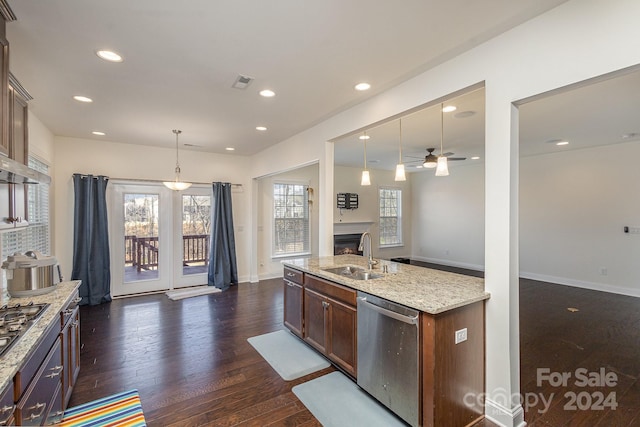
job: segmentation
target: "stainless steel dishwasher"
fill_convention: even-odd
[[[375,398],[412,426],[419,426],[419,341],[419,311],[358,291],[357,306],[357,354],[357,384]]]

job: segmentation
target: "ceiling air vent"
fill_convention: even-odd
[[[231,87],[238,89],[246,89],[251,83],[254,79],[251,77],[242,75],[238,75],[238,76],[234,83]]]

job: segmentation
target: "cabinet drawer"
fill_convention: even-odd
[[[15,376],[15,398],[18,399],[25,391],[29,385],[32,379],[40,367],[47,354],[58,337],[61,331],[60,322],[53,322],[48,331],[45,332],[43,341],[38,346],[32,353],[29,358]]]
[[[300,271],[286,267],[284,267],[284,279],[302,285],[304,282],[304,273]]]
[[[23,425],[42,425],[47,415],[51,410],[50,406],[52,399],[60,388],[63,371],[61,356],[61,348],[60,339],[58,338],[42,365],[40,369],[36,374],[30,386],[18,403],[16,409],[17,421]],[[53,412],[59,409],[54,408]]]
[[[355,290],[343,286],[336,283],[330,282],[323,279],[308,275],[305,276],[305,287],[314,290],[327,296],[353,306],[356,306],[356,300],[357,294]]]
[[[0,395],[0,426],[11,425],[13,418],[15,406],[14,405],[14,391],[13,384],[11,381],[5,388]]]

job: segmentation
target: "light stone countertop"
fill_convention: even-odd
[[[346,266],[354,266],[367,269],[367,259],[361,256],[353,255],[339,255],[329,257],[292,259],[283,261],[284,265],[346,286],[353,289],[364,292],[434,315],[459,307],[490,298],[490,294],[484,291],[484,280],[476,277],[426,268],[417,266],[380,260],[373,272],[384,277],[367,280],[357,280],[324,271],[324,269]],[[388,265],[388,273],[383,273],[383,264]]]
[[[32,297],[18,298],[10,298],[4,294],[0,300],[1,305],[7,304],[10,306],[17,304],[27,304],[31,301],[37,304],[44,303],[50,304],[35,322],[19,340],[14,343],[9,350],[0,357],[0,392],[13,381],[13,378],[32,350],[36,348],[43,338],[44,333],[53,322],[61,322],[60,316],[60,312],[71,300],[74,295],[76,290],[80,285],[80,280],[65,282],[58,284],[55,290],[49,293]]]

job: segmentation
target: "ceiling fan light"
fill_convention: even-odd
[[[362,171],[361,184],[363,186],[367,186],[371,185],[369,170],[364,170]]]
[[[431,155],[425,157],[425,160],[422,166],[425,168],[436,168],[437,164],[437,159],[435,156]]]
[[[447,158],[443,156],[439,156],[437,160],[437,166],[435,174],[435,176],[447,176],[449,175]]]
[[[396,169],[395,177],[395,181],[406,181],[405,167],[404,164],[397,164]]]

